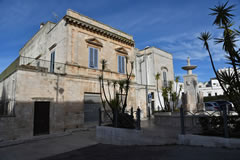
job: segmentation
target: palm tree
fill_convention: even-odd
[[[217,6],[214,7],[216,8],[209,8],[214,12],[209,15],[217,16],[216,17],[213,24],[217,25],[219,27],[224,29],[223,36],[223,38],[221,39],[217,39],[216,43],[222,43],[223,41],[223,47],[225,51],[229,54],[228,58],[233,67],[235,75],[236,80],[239,85],[239,78],[236,65],[236,61],[235,57],[239,57],[237,53],[234,48],[237,45],[235,45],[237,33],[236,33],[232,30],[229,29],[229,27],[231,27],[233,25],[231,21],[234,16],[234,15],[230,13],[234,9],[235,5],[230,5],[232,6],[227,7],[228,3],[228,0],[225,4],[221,4]],[[240,84],[238,87],[240,93]]]
[[[226,53],[226,56],[228,63],[232,66],[233,70],[233,74],[229,71],[223,71],[217,72],[214,65],[211,52],[210,51],[209,47],[208,42],[211,38],[211,34],[208,32],[203,32],[198,38],[204,42],[204,46],[208,52],[214,72],[224,92],[227,96],[234,104],[237,111],[240,115],[240,82],[239,78],[240,76],[239,72],[240,62],[240,49],[236,50],[237,44],[236,46],[237,37],[239,37],[240,33],[238,30],[234,29],[234,30],[230,29],[233,25],[232,19],[234,15],[230,13],[234,9],[235,5],[227,6],[228,4],[228,0],[225,4],[221,4],[209,9],[214,12],[210,13],[210,15],[215,16],[217,16],[216,17],[213,23],[215,25],[219,28],[217,29],[223,29],[223,34],[222,38],[215,38],[215,43],[223,43],[223,49]]]
[[[229,13],[234,9],[235,5],[230,5],[232,6],[227,7],[228,3],[228,1],[224,4],[220,4],[214,8],[209,8],[214,12],[209,14],[213,16],[217,16],[216,17],[213,23],[214,24],[218,26],[223,26],[227,25],[231,23],[231,19],[232,19],[234,15]]]
[[[204,46],[208,52],[210,59],[212,67],[218,81],[219,81],[220,85],[224,91],[225,94],[227,94],[226,90],[222,83],[220,77],[219,79],[218,72],[216,70],[213,60],[212,55],[209,48],[208,40],[212,39],[211,38],[211,36],[210,32],[203,32],[199,35],[201,36],[197,38],[201,40],[204,42]]]

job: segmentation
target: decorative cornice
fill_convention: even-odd
[[[120,48],[116,48],[115,51],[116,51],[123,54],[128,55],[128,53],[126,49],[122,47],[118,47]]]
[[[90,38],[85,40],[87,43],[101,47],[103,47],[103,44],[95,38]]]
[[[68,15],[66,15],[62,18],[65,19],[67,24],[69,24],[77,26],[80,28],[82,28],[91,32],[93,32],[106,37],[120,42],[128,45],[132,47],[134,47],[134,41],[130,39],[124,37],[115,33],[109,31],[94,25],[88,23],[81,20],[75,18]]]

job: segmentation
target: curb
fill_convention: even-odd
[[[65,136],[71,135],[72,133],[82,131],[88,131],[91,129],[87,128],[77,128],[79,129],[74,129],[68,130],[64,132],[58,133],[49,134],[47,135],[35,136],[28,138],[19,139],[15,140],[10,140],[2,141],[4,140],[0,139],[0,148],[7,147],[15,145],[19,145],[20,144],[32,142],[42,140],[53,138],[55,138]]]

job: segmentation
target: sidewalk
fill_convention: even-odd
[[[71,134],[67,134],[62,136],[50,136],[50,138],[41,139],[37,140],[26,141],[26,142],[20,144],[2,147],[0,147],[0,160],[33,160],[48,157],[82,148],[97,144],[96,137],[96,128],[91,125],[86,126],[87,130],[81,130],[72,132]],[[161,128],[159,128],[153,124],[153,120],[148,121],[148,120],[142,121],[142,128],[147,136],[155,136],[155,138],[160,138],[164,139],[163,144],[167,142],[172,144],[176,144],[176,131],[171,131]]]
[[[68,135],[55,137],[39,140],[29,141],[21,144],[4,147],[0,148],[0,160],[30,160],[43,159],[50,160],[61,159],[66,160],[89,159],[101,159],[105,160],[110,159],[133,159],[158,159],[165,160],[190,159],[239,159],[239,150],[232,150],[221,148],[208,148],[187,146],[175,145],[151,146],[119,146],[111,145],[97,144],[96,139],[96,131],[95,127],[90,127],[86,130],[75,131]],[[179,130],[170,127],[160,128],[153,123],[153,119],[149,121],[142,121],[142,126],[143,132],[148,136],[152,136],[156,138],[154,139],[160,138],[168,143],[175,144],[177,139],[176,136],[179,132]]]
[[[33,160],[51,156],[62,153],[68,152],[74,150],[92,145],[97,144],[95,137],[96,132],[95,128],[90,128],[86,130],[75,131],[73,132],[69,135],[57,137],[50,138],[42,140],[38,140],[16,145],[0,148],[0,160]]]

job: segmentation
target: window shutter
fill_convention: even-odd
[[[55,56],[55,51],[51,53],[50,67],[50,72],[54,72]]]
[[[120,57],[122,58],[122,72],[120,73],[125,73],[125,57],[124,56]]]
[[[93,60],[93,48],[89,48],[89,67],[94,67]]]
[[[98,68],[98,50],[96,49],[94,49],[94,67],[97,68]]]
[[[163,75],[164,86],[165,86],[169,85],[167,83],[167,76],[165,71],[164,70]]]
[[[163,72],[163,77],[165,81],[167,80],[166,73],[167,72]]]
[[[118,56],[118,72],[121,73],[121,58],[122,57]]]

